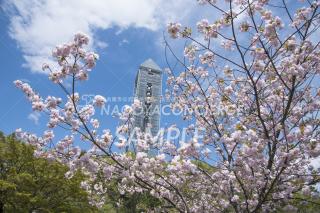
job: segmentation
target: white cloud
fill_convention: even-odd
[[[95,44],[95,46],[101,49],[104,49],[108,47],[108,43],[101,41],[96,41]]]
[[[121,46],[125,44],[129,44],[129,41],[126,39],[124,39],[119,42],[119,46]]]
[[[95,38],[95,33],[97,29],[102,30],[117,26],[121,29],[125,29],[129,27],[140,27],[152,30],[157,30],[163,27],[166,21],[180,19],[188,14],[194,4],[190,4],[194,0],[178,0],[174,1],[160,0],[89,0],[7,0],[1,5],[8,14],[10,19],[9,32],[11,37],[16,40],[25,60],[24,66],[29,68],[35,72],[40,71],[42,64],[50,59],[51,51],[53,47],[58,44],[70,40],[75,33],[80,31],[86,33],[91,37]],[[98,40],[90,46],[106,48],[106,43]]]
[[[35,125],[38,125],[39,124],[39,120],[41,116],[41,114],[40,113],[35,111],[36,112],[33,112],[28,115],[28,119],[32,121]]]

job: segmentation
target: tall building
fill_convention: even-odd
[[[142,131],[146,131],[150,130],[153,136],[157,135],[160,127],[160,105],[162,86],[162,70],[152,59],[148,59],[140,65],[139,69],[137,73],[135,81],[134,94],[135,98],[138,98],[141,102],[143,111],[136,113],[135,117],[134,126],[139,127]]]

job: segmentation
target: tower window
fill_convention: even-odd
[[[148,73],[149,75],[153,75],[154,74],[151,69],[148,69]]]

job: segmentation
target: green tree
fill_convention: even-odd
[[[11,135],[6,137],[0,132],[0,212],[93,212],[97,210],[90,205],[87,198],[87,194],[84,190],[80,188],[80,183],[85,177],[79,173],[70,179],[64,178],[67,168],[58,162],[50,162],[47,160],[33,157],[33,148],[29,145],[17,141],[15,137]]]
[[[159,209],[164,204],[160,200],[152,196],[148,193],[147,192],[143,193],[135,193],[131,194],[127,193],[123,194],[120,194],[117,188],[117,182],[113,182],[109,185],[107,193],[107,198],[106,200],[108,201],[105,205],[103,209],[104,212],[125,213],[137,213],[154,211],[155,209]]]

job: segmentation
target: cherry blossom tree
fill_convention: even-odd
[[[114,135],[110,130],[100,128],[99,122],[95,116],[95,109],[103,106],[107,100],[101,96],[95,96],[93,103],[80,107],[77,86],[80,82],[87,79],[98,58],[95,53],[86,51],[84,47],[88,42],[88,38],[82,34],[76,34],[73,42],[58,46],[53,52],[53,56],[57,61],[60,68],[54,69],[45,64],[43,68],[49,71],[49,78],[66,93],[66,99],[49,96],[44,99],[27,84],[18,80],[14,82],[27,96],[34,110],[49,114],[48,129],[41,137],[18,130],[16,135],[36,147],[35,156],[61,161],[70,167],[66,176],[70,177],[79,169],[89,176],[88,180],[81,185],[89,192],[92,204],[102,206],[109,183],[117,181],[120,193],[148,193],[162,201],[162,210],[172,208],[180,212],[268,212],[283,209],[290,211],[296,210],[291,202],[313,202],[304,198],[316,195],[314,188],[319,181],[319,171],[310,164],[320,156],[319,127],[320,92],[318,83],[320,66],[319,37],[319,11],[320,1],[291,1],[289,6],[287,0],[228,0],[224,1],[208,0],[198,0],[199,4],[212,8],[212,12],[218,16],[215,20],[200,20],[195,29],[176,23],[168,23],[168,33],[172,39],[184,40],[186,43],[183,56],[175,52],[170,44],[171,40],[166,39],[166,56],[174,60],[180,66],[173,66],[168,62],[168,91],[166,96],[171,102],[172,109],[187,107],[188,113],[181,116],[192,124],[188,128],[189,138],[177,145],[174,141],[166,140],[161,143],[147,133],[136,131],[136,140],[134,152],[125,150],[133,128],[132,124],[134,111],[142,106],[137,99],[131,106],[126,106],[119,118],[121,122]],[[75,144],[75,139],[91,144],[91,148],[83,154]],[[66,137],[55,142],[54,130],[59,127],[66,131]],[[72,88],[68,89],[64,84],[66,78],[72,79]],[[148,151],[155,148],[159,150],[158,154],[150,155]],[[202,129],[204,137],[198,137],[197,129]]]

